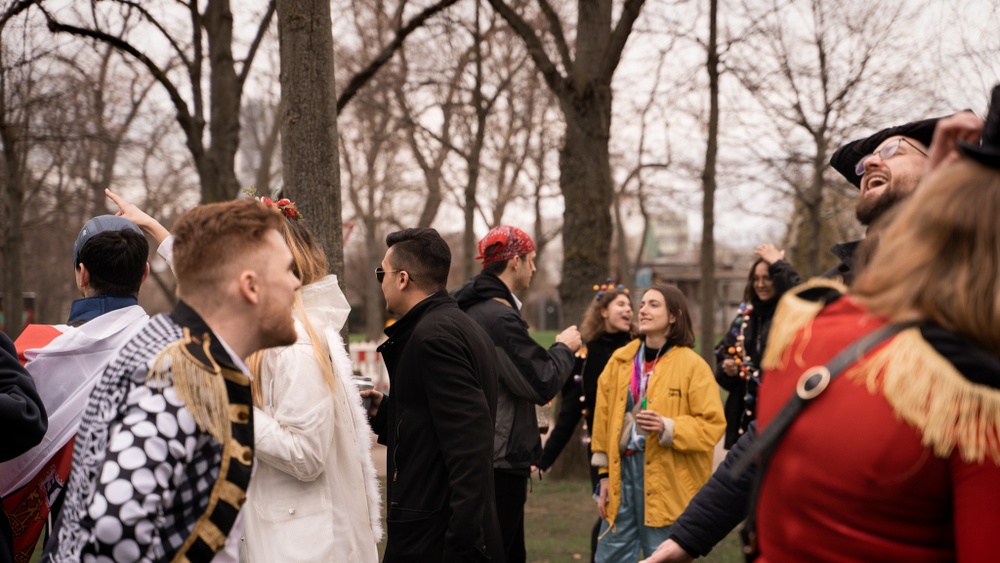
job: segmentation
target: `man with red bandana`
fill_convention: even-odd
[[[575,352],[582,346],[582,338],[575,324],[557,335],[553,346],[546,350],[532,339],[520,314],[521,303],[512,292],[527,290],[534,270],[535,244],[522,229],[502,224],[491,231],[477,244],[484,270],[453,294],[460,307],[485,329],[496,348],[499,378],[494,447],[495,493],[507,563],[525,562],[526,558],[524,543],[524,512],[530,468],[541,456],[541,442],[534,406],[547,403],[557,394],[572,371]]]

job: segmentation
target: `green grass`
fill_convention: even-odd
[[[525,511],[525,532],[528,561],[534,563],[548,563],[582,561],[590,561],[590,531],[597,517],[596,506],[593,500],[589,481],[569,481],[535,480],[529,493]],[[738,534],[733,533],[722,541],[707,557],[697,560],[713,563],[736,563],[744,561]]]
[[[547,479],[540,482],[534,479],[528,495],[525,511],[525,535],[527,558],[530,563],[558,563],[590,560],[590,532],[597,516],[589,481],[556,481]],[[717,546],[708,557],[697,560],[711,563],[739,563],[743,561],[738,535],[733,533]],[[380,559],[384,550],[384,541],[379,546]],[[383,501],[383,525],[384,521],[384,505]]]

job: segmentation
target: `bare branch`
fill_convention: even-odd
[[[639,15],[644,4],[645,0],[626,0],[624,4],[620,18],[612,33],[608,46],[604,54],[604,59],[601,65],[601,77],[609,83],[621,59],[624,47],[632,31],[635,22]]]
[[[558,96],[564,96],[567,90],[566,79],[551,60],[545,50],[541,40],[535,32],[533,27],[528,23],[503,0],[488,0],[492,7],[499,13],[518,36],[525,42],[528,52],[550,89]],[[571,70],[568,66],[567,73]]]
[[[557,14],[548,0],[538,0],[539,6],[549,25],[556,48],[562,60],[563,65],[567,73],[572,71],[573,63],[565,37],[561,22]]]
[[[190,69],[192,63],[187,57],[184,49],[178,44],[174,38],[156,18],[142,5],[137,2],[126,0],[116,0],[121,4],[136,10],[139,14],[164,36],[173,49],[184,63],[184,65]]]
[[[241,88],[245,82],[249,74],[253,61],[265,34],[269,27],[276,10],[276,0],[270,0],[268,6],[267,10],[259,26],[243,63],[242,68],[237,80]]]
[[[387,63],[409,35],[424,24],[431,17],[456,3],[458,0],[438,0],[440,1],[424,9],[405,26],[398,30],[392,41],[384,47],[382,51],[363,69],[354,75],[337,100],[337,109],[338,115],[343,109],[365,84],[377,73],[379,69]]]
[[[131,55],[146,67],[153,76],[156,81],[164,87],[177,110],[177,119],[185,131],[190,131],[193,124],[193,119],[184,100],[176,87],[170,80],[162,69],[144,53],[126,41],[101,31],[82,28],[61,23],[56,20],[45,10],[39,6],[47,21],[50,31],[57,33],[68,33],[72,35],[89,38],[103,42]]]

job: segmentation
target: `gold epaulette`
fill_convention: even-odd
[[[897,417],[914,427],[921,433],[923,445],[932,449],[936,457],[947,458],[957,446],[962,459],[968,463],[981,463],[988,457],[1000,465],[1000,390],[971,382],[923,338],[918,328],[911,328],[902,332],[856,369],[851,370],[849,377],[864,383],[870,392],[883,394]]]
[[[146,380],[146,385],[161,388],[172,385],[179,399],[183,401],[200,429],[214,437],[222,445],[228,444],[232,437],[229,402],[225,378],[246,379],[244,374],[221,368],[208,350],[212,340],[207,333],[198,338],[192,337],[189,329],[184,327],[184,337],[163,349],[155,358]]]
[[[766,370],[777,368],[785,364],[782,360],[785,351],[793,341],[797,333],[811,322],[827,304],[824,299],[806,298],[806,294],[816,294],[814,290],[823,288],[843,294],[847,293],[847,287],[839,281],[821,278],[814,278],[790,290],[784,294],[777,305],[768,336],[766,349],[760,366]],[[800,359],[796,364],[802,364]]]

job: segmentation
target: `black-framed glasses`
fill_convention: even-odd
[[[897,152],[901,143],[904,142],[909,145],[922,155],[926,157],[928,154],[903,137],[900,137],[885,145],[870,155],[867,155],[858,161],[855,168],[855,173],[859,176],[863,176],[866,170],[865,167],[867,161],[876,155],[883,161],[894,156]]]
[[[382,283],[386,274],[394,273],[405,272],[404,270],[385,270],[381,267],[376,267],[375,271],[375,275],[378,283]],[[412,281],[414,281],[413,277],[410,274],[409,279]]]

